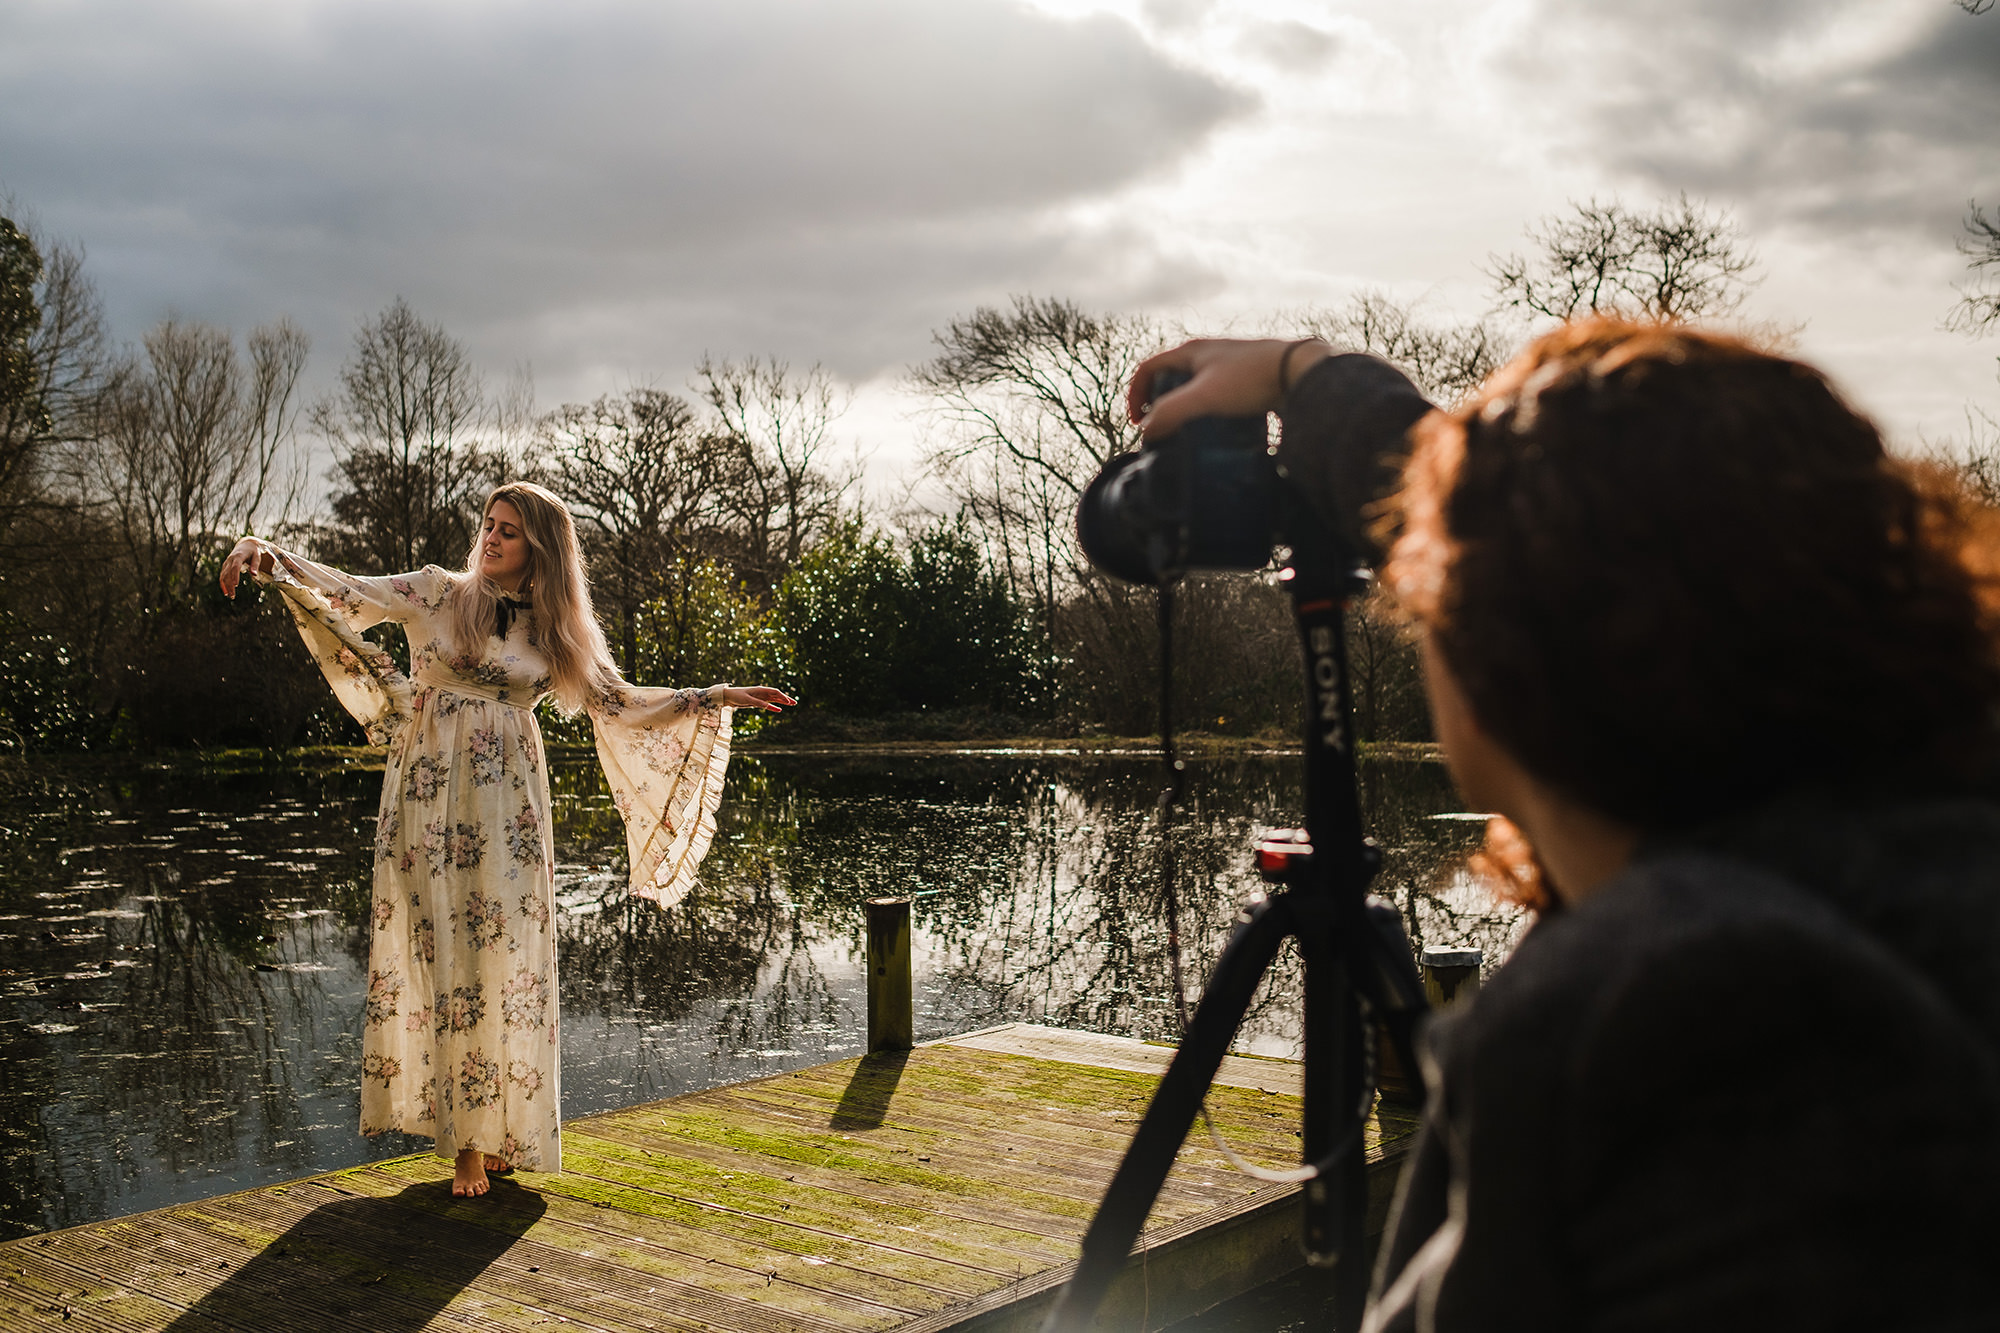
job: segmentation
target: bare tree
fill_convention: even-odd
[[[545,415],[538,409],[532,368],[526,361],[517,364],[505,378],[499,391],[491,397],[489,404],[490,428],[488,443],[490,448],[500,454],[507,465],[518,468],[526,465],[541,439]]]
[[[1052,643],[1057,637],[1057,608],[1073,589],[1120,603],[1102,606],[1092,622],[1125,623],[1124,590],[1105,590],[1083,560],[1073,541],[1074,507],[1088,482],[1111,456],[1138,448],[1139,434],[1126,418],[1125,388],[1138,363],[1163,341],[1159,327],[1142,317],[1087,312],[1068,300],[1019,296],[1005,310],[985,306],[934,335],[939,353],[911,371],[912,386],[931,395],[934,413],[944,427],[930,450],[930,467],[954,486],[954,499],[994,543],[1015,595],[1035,606]]]
[[[934,395],[944,416],[959,428],[945,455],[949,459],[984,450],[1001,452],[1075,498],[1107,459],[1137,446],[1137,431],[1126,418],[1125,389],[1136,364],[1162,340],[1158,327],[1142,317],[1087,313],[1066,299],[1014,297],[1011,310],[982,307],[934,336],[939,354],[911,372],[913,385]]]
[[[704,427],[693,405],[677,395],[652,388],[634,388],[617,397],[603,396],[591,404],[567,404],[542,419],[540,431],[545,473],[576,514],[601,608],[608,614],[627,678],[635,678],[638,670],[638,620],[641,607],[661,594],[683,560],[717,543],[720,498],[736,465],[736,442]]]
[[[1485,319],[1441,327],[1422,320],[1411,307],[1377,291],[1362,291],[1336,310],[1309,310],[1288,321],[1303,334],[1320,337],[1338,347],[1376,355],[1399,366],[1431,400],[1448,405],[1466,397],[1506,360],[1511,350],[1508,338]]]
[[[719,498],[731,521],[737,545],[730,558],[741,574],[763,591],[775,586],[811,543],[831,529],[858,477],[853,465],[834,467],[831,427],[848,405],[844,394],[821,365],[797,374],[783,361],[753,357],[741,362],[704,357],[698,368],[698,392],[715,415],[714,429],[729,446],[735,465],[719,489]]]
[[[1965,410],[1967,434],[1963,443],[1950,439],[1930,442],[1926,454],[1932,460],[1954,471],[1969,491],[1986,504],[2000,506],[2000,419],[1978,406],[1968,405]]]
[[[1572,204],[1572,214],[1547,217],[1526,233],[1534,247],[1530,254],[1493,255],[1489,272],[1502,306],[1562,321],[1589,314],[1616,314],[1636,318],[1681,321],[1730,315],[1740,307],[1757,280],[1750,277],[1757,263],[1726,213],[1712,213],[1683,194],[1647,213],[1629,209],[1617,201]]]
[[[22,541],[44,548],[53,539],[50,533],[25,534],[18,525],[32,514],[75,508],[59,474],[67,470],[60,452],[86,438],[105,368],[103,320],[99,298],[83,272],[81,252],[62,245],[45,246],[11,220],[0,217],[0,546],[18,558]]]
[[[33,442],[47,437],[51,422],[40,396],[32,345],[42,319],[35,291],[44,271],[38,249],[11,220],[0,216],[0,494],[12,491],[18,474],[33,464]]]
[[[279,464],[296,427],[296,386],[308,351],[306,335],[286,321],[252,331],[247,371],[227,330],[169,318],[145,335],[143,359],[129,358],[115,368],[103,393],[90,470],[96,498],[106,507],[123,544],[141,607],[158,608],[190,593],[215,547],[251,525],[281,480]]]
[[[357,332],[352,358],[342,367],[339,390],[312,407],[311,424],[335,446],[333,526],[323,543],[330,558],[363,568],[408,570],[430,562],[454,567],[462,561],[476,530],[482,492],[505,471],[505,456],[480,438],[492,419],[481,382],[462,345],[440,326],[420,320],[399,297],[385,312]]]
[[[1157,603],[1151,592],[1101,575],[1083,558],[1074,538],[1074,514],[1082,491],[1110,457],[1140,447],[1139,431],[1126,419],[1125,390],[1139,362],[1165,340],[1165,331],[1144,317],[1086,312],[1068,300],[1018,297],[1005,309],[983,308],[934,335],[939,353],[912,371],[912,385],[930,394],[938,430],[928,460],[1010,581],[1013,596],[1035,609],[1048,654],[1061,661],[1060,700],[1085,723],[1134,734],[1151,728],[1157,705]],[[1175,607],[1177,705],[1191,726],[1254,730],[1279,723],[1297,708],[1297,651],[1275,587],[1253,577],[1195,575]]]
[[[1973,199],[1964,224],[1965,236],[1959,240],[1959,249],[1966,257],[1972,279],[1961,289],[1961,297],[1948,318],[1948,327],[1975,334],[1982,333],[2000,324],[2000,208],[1989,217]]]
[[[33,676],[50,696],[35,703],[32,718],[16,718],[19,735],[46,739],[67,729],[64,718],[86,723],[99,702],[94,688],[107,653],[127,620],[115,540],[86,498],[83,467],[107,363],[101,305],[84,272],[80,250],[39,240],[29,227],[0,219],[0,294],[5,387],[0,389],[0,651],[8,654],[9,670]]]

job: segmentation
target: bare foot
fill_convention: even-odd
[[[484,1155],[484,1169],[488,1176],[502,1176],[512,1174],[514,1168],[506,1164],[500,1157],[490,1153]]]
[[[487,1194],[489,1187],[484,1156],[475,1148],[466,1148],[457,1153],[455,1165],[455,1174],[452,1189],[454,1197],[472,1197]]]

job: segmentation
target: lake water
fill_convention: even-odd
[[[592,757],[555,760],[564,1114],[573,1116],[852,1056],[865,1047],[862,902],[870,896],[913,893],[918,1040],[1018,1020],[1170,1041],[1178,1032],[1158,871],[1157,757],[1000,752],[922,755],[791,753],[740,747],[700,893],[668,913],[622,896],[622,833]],[[0,770],[0,1239],[67,1226],[428,1148],[429,1140],[356,1131],[369,860],[380,775],[361,762],[225,771],[175,764],[44,761]],[[1456,870],[1482,826],[1458,814],[1448,778],[1435,760],[1371,760],[1363,773],[1369,820],[1387,855],[1377,890],[1400,903],[1420,943],[1479,946],[1496,961],[1522,927]],[[1300,762],[1292,756],[1189,760],[1189,803],[1176,836],[1183,952],[1191,986],[1207,972],[1241,898],[1258,883],[1248,857],[1257,830],[1301,818]],[[1296,1053],[1298,974],[1288,955],[1273,972],[1238,1044],[1269,1055]]]

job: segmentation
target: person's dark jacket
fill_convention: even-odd
[[[1800,794],[1696,835],[1647,845],[1627,870],[1579,906],[1540,920],[1468,1008],[1429,1027],[1426,1044],[1427,1110],[1379,1262],[1368,1327],[1381,1330],[1574,1329],[2000,1329],[2000,815],[2000,807],[1978,796],[1847,797]],[[1338,532],[1361,541],[1357,509],[1384,490],[1404,431],[1428,406],[1397,372],[1367,357],[1335,357],[1309,370],[1286,405],[1280,460]]]

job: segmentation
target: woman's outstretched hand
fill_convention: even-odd
[[[239,541],[225,560],[219,574],[220,587],[227,597],[234,597],[241,575],[246,569],[255,574],[271,573],[275,562],[256,539],[247,537]]]
[[[1286,393],[1308,366],[1332,354],[1332,348],[1322,341],[1200,339],[1152,356],[1138,366],[1128,387],[1127,413],[1148,440],[1170,434],[1189,420],[1205,416],[1245,416],[1278,410]],[[1150,387],[1155,373],[1165,369],[1183,370],[1193,378],[1151,402]]]
[[[778,712],[782,707],[795,705],[797,701],[780,690],[773,687],[732,687],[724,688],[722,702],[723,706],[739,708],[755,708],[763,711]]]

